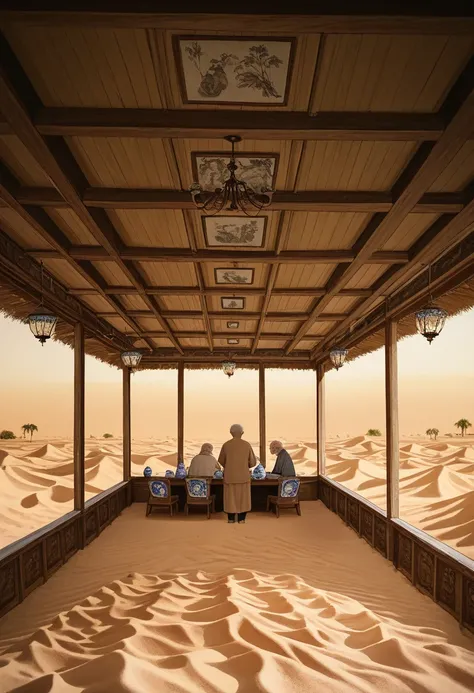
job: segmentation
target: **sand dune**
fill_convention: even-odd
[[[197,572],[185,574],[145,575],[133,573],[104,587],[69,611],[59,614],[52,623],[6,649],[0,658],[2,673],[0,690],[43,691],[122,691],[195,693],[202,691],[211,693],[281,691],[288,693],[322,690],[326,693],[358,692],[363,693],[395,692],[468,693],[474,685],[472,652],[446,642],[440,631],[424,632],[373,612],[345,595],[314,588],[296,576],[287,574],[271,575],[240,569],[221,576]]]
[[[474,443],[461,438],[448,438],[435,441],[403,438],[400,445],[400,516],[474,559],[474,540],[471,532],[474,519]],[[38,441],[21,440],[0,442],[0,548],[70,511],[73,506],[73,444],[70,440]],[[328,476],[358,493],[382,508],[386,507],[386,480],[385,443],[382,438],[362,436],[330,438],[326,446],[326,468]],[[122,479],[122,443],[120,439],[87,439],[86,444],[85,474],[87,499],[117,483]],[[132,474],[142,476],[144,467],[150,466],[154,474],[163,475],[169,469],[175,469],[177,464],[176,441],[170,437],[132,441]],[[294,461],[297,474],[302,476],[315,474],[317,466],[316,443],[309,441],[289,441],[286,446]],[[463,513],[458,525],[456,512],[435,507],[438,502],[456,500],[463,503]],[[201,441],[193,440],[185,443],[185,464],[200,450]],[[217,456],[220,448],[219,441],[212,441]],[[267,467],[271,470],[274,460],[269,454]],[[255,443],[254,448],[257,457],[260,451]]]

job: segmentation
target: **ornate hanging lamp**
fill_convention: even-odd
[[[230,135],[223,138],[231,143],[232,149],[229,162],[227,166],[229,174],[222,187],[217,188],[212,192],[204,190],[198,182],[194,182],[189,188],[193,201],[197,208],[210,215],[214,215],[224,210],[242,212],[248,216],[257,216],[261,209],[268,207],[272,202],[273,189],[263,187],[258,191],[247,185],[244,181],[237,179],[235,173],[238,167],[235,158],[235,143],[240,142],[242,137],[235,135]]]
[[[222,369],[225,374],[230,378],[234,374],[236,367],[236,363],[231,361],[224,361],[222,364]]]
[[[445,310],[438,307],[433,304],[431,293],[430,292],[429,302],[427,306],[416,313],[416,323],[417,331],[425,337],[430,344],[434,338],[440,334],[445,324],[448,314]],[[431,287],[431,264],[429,267],[429,275],[428,286]]]
[[[340,348],[333,348],[330,352],[330,357],[331,361],[336,369],[337,371],[341,368],[344,363],[348,353],[348,349]]]
[[[142,357],[142,353],[137,350],[131,350],[122,352],[121,357],[123,364],[127,367],[132,369],[137,368],[140,362]]]
[[[41,263],[41,300],[40,305],[36,311],[28,316],[27,320],[31,331],[35,338],[39,340],[42,346],[53,335],[58,319],[51,311],[44,307],[43,300],[43,263]]]

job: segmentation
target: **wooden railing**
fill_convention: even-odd
[[[121,512],[129,503],[129,482],[121,482],[88,501],[83,511],[73,511],[53,522],[0,550],[0,616],[12,609],[37,587],[42,584],[59,568],[63,565],[78,551],[95,539]]]
[[[474,562],[459,552],[399,519],[388,520],[386,514],[380,508],[336,482],[324,476],[319,476],[319,497],[328,508],[340,516],[342,520],[385,557],[393,562],[394,566],[419,590],[441,606],[459,621],[460,625],[474,632]]]

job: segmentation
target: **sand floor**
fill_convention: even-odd
[[[250,693],[265,691],[344,693],[465,693],[474,690],[474,638],[461,633],[455,620],[416,589],[393,567],[320,502],[304,502],[301,517],[285,513],[279,520],[268,514],[251,513],[246,525],[228,525],[221,514],[209,520],[200,515],[170,517],[156,515],[145,518],[145,504],[133,504],[92,544],[77,555],[0,622],[0,692],[12,690],[43,692],[100,691]]]

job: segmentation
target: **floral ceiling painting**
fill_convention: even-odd
[[[174,41],[182,83],[183,100],[187,103],[244,103],[256,105],[286,105],[295,41],[290,39],[235,37],[182,37],[176,36]]]
[[[254,192],[259,192],[263,189],[276,189],[276,176],[278,164],[278,154],[246,153],[236,154],[236,177],[247,184]],[[228,169],[229,155],[222,152],[191,152],[193,179],[199,183],[203,190],[213,192],[218,188],[223,186],[230,174]]]
[[[215,269],[215,280],[216,284],[253,284],[254,269],[217,268],[219,269]]]
[[[264,247],[267,221],[267,217],[260,217],[251,219],[237,216],[214,216],[212,217],[203,217],[202,220],[206,246],[211,247],[234,246],[257,247]]]

